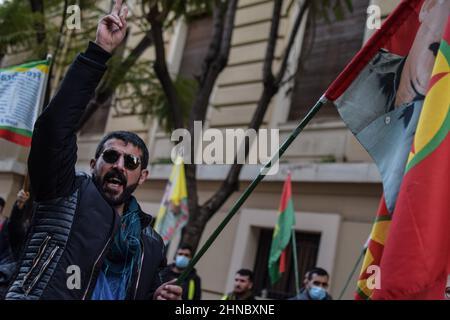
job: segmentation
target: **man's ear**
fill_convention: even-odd
[[[95,168],[96,162],[96,160],[95,159],[91,159],[90,162],[91,174],[93,173]]]
[[[140,177],[138,183],[138,185],[140,185],[144,183],[149,175],[149,171],[146,169],[145,169],[141,171]]]

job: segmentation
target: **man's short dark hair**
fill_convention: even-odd
[[[253,272],[251,270],[247,269],[241,269],[237,271],[236,274],[238,274],[242,276],[247,276],[252,283],[253,281],[253,277],[254,279]]]
[[[5,206],[5,201],[1,196],[0,198],[0,206],[3,207]]]
[[[114,131],[104,136],[98,145],[95,154],[95,159],[98,159],[104,150],[104,144],[109,140],[114,139],[118,139],[123,141],[127,143],[130,143],[142,151],[141,165],[141,169],[146,169],[148,165],[149,157],[149,153],[147,147],[142,139],[136,134],[132,132],[126,131]]]
[[[189,250],[191,253],[192,256],[193,252],[192,246],[188,245],[190,244],[182,243],[179,247],[178,249],[187,250]]]
[[[312,280],[313,275],[315,274],[319,276],[324,276],[329,277],[329,276],[328,272],[324,269],[317,267],[316,267],[307,271],[307,274],[308,280]]]

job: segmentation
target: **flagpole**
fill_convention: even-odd
[[[345,284],[338,298],[338,300],[341,300],[344,294],[347,289],[350,282],[356,270],[365,254],[367,248],[365,247],[360,254]]]
[[[324,95],[323,95],[309,111],[306,115],[285,141],[269,162],[266,163],[258,175],[244,191],[235,203],[219,226],[214,231],[206,241],[204,245],[200,249],[194,256],[187,267],[176,281],[176,285],[181,285],[199,260],[212,244],[231,219],[237,212],[246,200],[266,174],[285,152],[295,139],[303,130],[308,123],[328,100]]]
[[[38,115],[40,115],[42,112],[45,106],[44,106],[46,95],[47,97],[47,91],[49,87],[48,84],[51,78],[51,74],[50,74],[53,62],[53,57],[51,54],[47,54],[46,59],[47,62],[48,60],[48,72],[44,75],[45,77],[43,87],[44,85],[42,92],[41,90],[41,95],[39,103],[40,104],[39,109]]]
[[[297,250],[296,239],[295,230],[296,229],[292,228],[292,246],[293,254],[294,268],[295,282],[296,292],[298,296],[300,294],[299,279],[298,269],[297,256]]]

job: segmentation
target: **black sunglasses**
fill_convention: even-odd
[[[124,157],[124,165],[126,169],[130,170],[134,170],[139,167],[140,163],[140,158],[136,156],[129,154],[123,154]],[[111,164],[112,164],[116,163],[119,159],[121,157],[122,153],[119,152],[113,149],[109,149],[102,152],[102,156],[105,162]]]

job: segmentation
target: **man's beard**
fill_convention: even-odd
[[[237,286],[237,288],[235,285],[234,289],[234,293],[236,294],[240,294],[244,291],[243,290],[241,287]]]
[[[110,205],[114,207],[126,203],[130,198],[138,186],[138,183],[127,186],[127,180],[125,176],[118,170],[112,169],[102,178],[94,173],[92,174],[94,182],[98,189],[105,199]],[[120,179],[123,190],[119,195],[114,195],[106,186],[106,182],[112,178]]]

